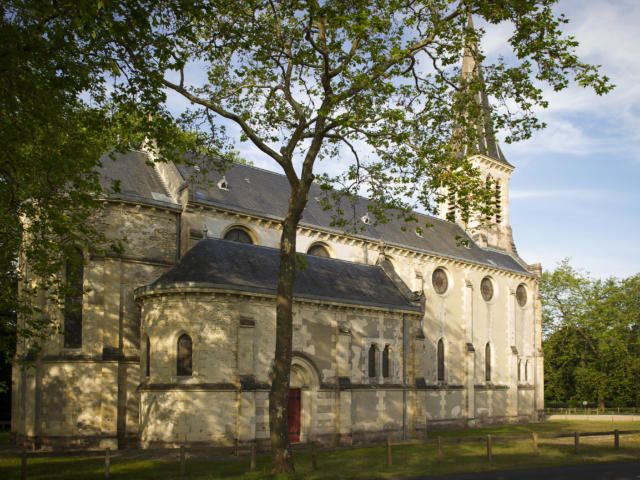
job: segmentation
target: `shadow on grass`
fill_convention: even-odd
[[[441,432],[443,440],[453,437],[479,437],[492,434],[492,460],[488,461],[485,441],[462,443],[443,442],[443,459],[437,459],[437,447],[435,443],[393,446],[393,464],[386,466],[386,448],[378,447],[332,451],[321,451],[318,456],[319,471],[312,471],[311,455],[307,453],[295,453],[296,475],[276,477],[269,474],[270,460],[268,456],[257,457],[257,472],[249,473],[249,458],[244,458],[207,461],[190,459],[186,463],[186,477],[179,477],[179,462],[165,460],[136,460],[113,457],[111,465],[111,479],[125,479],[156,480],[186,478],[193,479],[257,479],[288,478],[313,480],[404,477],[525,468],[533,468],[615,461],[637,461],[640,455],[640,435],[621,436],[621,448],[615,451],[611,437],[590,437],[581,439],[579,453],[575,453],[572,438],[545,440],[543,434],[570,433],[574,431],[601,431],[615,429],[637,429],[640,425],[628,424],[555,422],[547,424],[524,425]],[[28,459],[28,480],[98,480],[104,478],[104,459],[99,457],[43,457]],[[0,459],[0,479],[7,480],[20,478],[20,458]],[[529,435],[534,431],[540,435],[538,456],[533,456],[533,444],[531,440],[513,441],[499,438],[503,436]]]

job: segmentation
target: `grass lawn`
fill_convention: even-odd
[[[443,439],[443,458],[438,460],[435,443],[393,446],[393,465],[387,468],[385,448],[381,447],[319,452],[317,472],[312,470],[310,453],[295,454],[297,474],[292,478],[331,479],[405,477],[428,474],[440,474],[553,466],[587,463],[622,461],[636,461],[640,459],[640,434],[620,436],[620,450],[614,450],[612,437],[581,437],[579,454],[574,453],[573,439],[544,439],[544,434],[570,433],[574,431],[640,430],[640,422],[594,422],[556,421],[542,424],[510,426],[443,432],[438,433]],[[97,457],[48,457],[29,459],[27,479],[104,479],[104,459]],[[268,474],[269,458],[261,455],[258,459],[256,472],[249,473],[249,460],[245,457],[230,460],[202,461],[188,460],[186,467],[187,479],[252,479],[275,478]],[[162,460],[128,460],[124,458],[111,458],[111,479],[179,479],[179,465],[176,461]],[[20,477],[20,458],[0,458],[0,478],[6,480]],[[447,443],[445,439],[455,437],[478,436],[492,434],[493,454],[492,461],[487,460],[485,442],[461,443]],[[539,457],[532,456],[532,441],[502,441],[499,437],[531,434],[533,431],[539,433]]]

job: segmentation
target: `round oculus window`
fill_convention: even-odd
[[[522,284],[521,284],[517,287],[516,292],[516,299],[519,306],[523,307],[526,305],[527,301],[527,291],[524,285]]]
[[[439,294],[443,294],[447,291],[448,287],[448,278],[446,273],[442,268],[437,268],[433,273],[432,278],[432,282],[435,292]]]
[[[480,287],[482,297],[485,301],[489,301],[493,298],[494,292],[493,284],[490,278],[486,277],[482,279],[481,284],[481,289]]]

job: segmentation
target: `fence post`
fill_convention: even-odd
[[[534,456],[538,456],[539,452],[538,451],[538,434],[536,433],[532,433],[533,447],[533,454]]]
[[[386,442],[387,462],[387,467],[390,467],[392,464],[392,462],[391,441],[390,436],[387,436]]]
[[[614,447],[615,449],[619,449],[619,431],[617,428],[614,432]]]
[[[578,453],[580,440],[580,435],[578,431],[577,430],[574,434],[574,441],[575,453]]]
[[[27,456],[26,452],[24,448],[22,448],[21,453],[21,480],[26,480],[27,478]]]
[[[256,446],[255,441],[253,441],[250,447],[250,471],[253,472],[256,470]]]
[[[110,447],[107,447],[105,451],[105,479],[109,479],[110,477]]]
[[[314,471],[317,470],[317,443],[318,442],[314,441],[312,443],[312,468]]]
[[[492,438],[490,434],[488,434],[487,437],[486,441],[487,447],[487,457],[490,462],[492,459]]]
[[[439,460],[443,458],[443,454],[441,437],[439,435],[437,438],[437,459],[439,459]]]
[[[180,475],[183,476],[185,475],[185,446],[181,444],[180,449]]]

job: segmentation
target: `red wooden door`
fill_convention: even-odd
[[[301,388],[295,388],[289,390],[288,407],[288,421],[290,442],[300,442],[300,429],[301,421],[300,423],[301,403]]]

